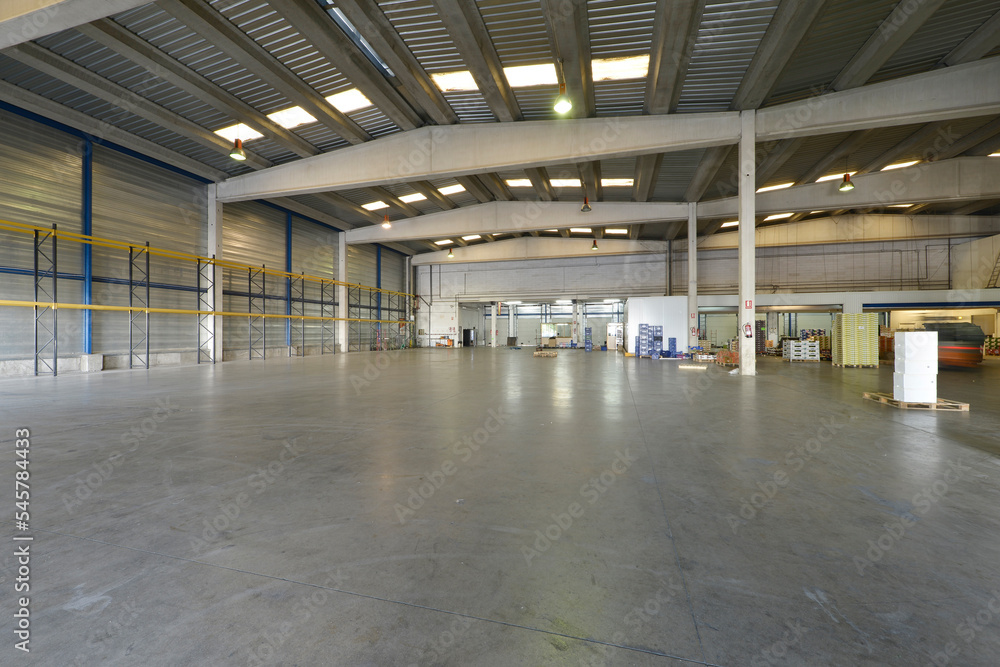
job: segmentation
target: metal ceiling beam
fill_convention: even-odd
[[[1000,133],[1000,116],[950,144],[941,150],[935,150],[933,155],[929,155],[927,159],[936,160],[946,160],[963,154],[977,146],[994,138]]]
[[[27,0],[14,1],[8,0],[0,4],[0,50],[19,44],[82,25],[148,4],[148,0],[104,0],[97,2],[90,0]]]
[[[131,114],[144,118],[176,134],[217,152],[222,155],[228,155],[232,149],[232,143],[207,129],[173,112],[130,90],[111,81],[72,61],[33,43],[28,42],[8,49],[5,55],[91,95],[104,100]],[[264,169],[271,166],[271,162],[246,149],[246,165],[256,169]]]
[[[885,206],[895,203],[914,203],[981,200],[1000,196],[1000,159],[984,157],[963,157],[938,162],[924,163],[908,168],[867,174],[854,179],[856,188],[848,192],[839,192],[835,182],[812,183],[756,195],[756,208],[759,216],[785,212],[808,212],[814,210],[860,210]],[[698,216],[706,218],[720,218],[734,215],[737,209],[737,197],[699,203]]]
[[[446,251],[423,253],[413,256],[412,265],[440,264],[450,262],[481,262],[568,257],[651,254],[661,254],[666,252],[666,241],[637,241],[621,239],[604,239],[599,245],[599,250],[592,250],[593,238],[525,237],[501,240],[491,244],[479,244],[462,249],[461,257],[449,259]]]
[[[459,0],[434,0],[440,19],[444,24],[469,70],[472,74],[485,100],[497,119],[502,122],[519,121],[523,117],[515,96],[508,82],[501,62],[476,4]]]
[[[510,201],[515,199],[504,181],[500,177],[493,173],[486,173],[478,176],[478,180],[483,183],[492,194],[494,198],[500,201]]]
[[[410,217],[422,215],[421,211],[415,207],[401,200],[385,188],[378,186],[374,186],[366,189],[378,200],[383,201],[399,211]]]
[[[951,66],[980,59],[1000,45],[1000,12],[997,12],[966,39],[941,60],[940,66]]]
[[[738,141],[739,124],[737,111],[716,113],[581,119],[424,127],[258,172],[232,178],[219,186],[220,200],[230,201],[358,187],[581,162],[581,158],[602,159],[729,145]],[[1000,58],[993,58],[758,110],[756,119],[757,142],[940,120],[1000,114],[1000,96],[990,83],[1000,79]]]
[[[1000,137],[993,137],[972,148],[965,153],[966,156],[986,156],[1000,151]]]
[[[525,169],[525,172],[532,184],[540,200],[545,201],[553,201],[558,199],[551,184],[547,170],[543,167]]]
[[[646,114],[666,114],[676,109],[697,36],[706,0],[657,0],[654,15],[653,35],[649,68],[647,77],[643,111]],[[662,161],[662,155],[644,155],[637,158],[634,173],[632,200],[638,202],[648,201],[652,198]]]
[[[919,129],[905,139],[882,154],[857,171],[857,175],[875,172],[890,164],[897,162],[900,158],[906,156],[921,147],[932,141],[935,135],[946,128],[947,124],[942,122],[928,124]]]
[[[379,44],[385,47],[378,53],[402,84],[401,93],[424,111],[434,123],[443,125],[459,123],[459,118],[440,91],[398,34],[375,0],[337,0],[336,5],[370,44]]]
[[[77,31],[139,65],[155,76],[199,99],[227,115],[236,122],[242,122],[302,157],[319,154],[320,150],[291,131],[281,126],[256,109],[166,54],[112,20],[102,19],[91,24],[77,27]]]
[[[495,202],[427,215],[414,219],[396,221],[388,231],[379,227],[361,227],[348,232],[348,243],[419,240],[430,238],[449,238],[472,234],[489,234],[540,231],[548,229],[568,229],[572,227],[596,227],[619,226],[683,218],[687,218],[688,205],[684,203],[657,203],[605,202],[588,213],[581,212],[579,202],[534,202],[513,201],[509,202]]]
[[[682,229],[686,228],[686,221],[674,221],[669,223],[664,233],[663,240],[668,241],[675,240]]]
[[[995,206],[1000,205],[1000,198],[995,198],[968,203],[951,211],[951,215],[956,215],[967,216],[982,210]]]
[[[416,181],[409,184],[418,192],[422,194],[436,205],[443,210],[450,210],[458,207],[451,199],[444,195],[430,183],[426,181]]]
[[[327,128],[335,132],[350,143],[357,144],[370,140],[371,136],[355,122],[330,104],[318,93],[297,76],[269,52],[235,26],[211,6],[198,0],[159,0],[158,6],[194,31],[237,63],[251,72],[265,83],[308,112]]]
[[[799,0],[783,0],[775,12],[748,68],[737,90],[730,110],[757,109],[771,92],[778,78],[828,0],[807,2]],[[709,149],[698,166],[686,191],[685,199],[692,202],[700,201],[717,175],[733,148],[728,146]]]
[[[900,2],[874,32],[863,46],[841,71],[831,84],[831,90],[840,91],[864,85],[919,28],[944,4],[945,0],[921,0],[923,1]]]
[[[851,134],[810,168],[804,175],[795,181],[796,185],[801,185],[811,183],[835,170],[834,167],[860,148],[870,137],[872,130],[862,130]]]
[[[707,0],[658,0],[654,12],[653,40],[644,100],[644,114],[660,114],[672,112],[676,109],[695,44]]]
[[[423,125],[424,121],[409,105],[387,79],[357,47],[319,4],[316,0],[282,0],[271,5],[291,26],[305,37],[327,61],[348,79],[381,111],[402,130],[408,130]]]
[[[334,192],[324,192],[319,195],[329,204],[333,207],[352,215],[360,217],[372,223],[381,223],[384,216],[368,210],[348,199]]]
[[[456,176],[456,180],[480,203],[486,203],[494,200],[493,196],[483,183],[474,175],[463,175],[461,176]]]
[[[600,161],[591,161],[579,164],[578,169],[584,194],[592,202],[599,202],[603,200],[603,187],[601,183],[602,177],[601,165]]]
[[[228,177],[227,173],[120,129],[115,126],[4,81],[0,80],[0,98],[9,103],[91,135],[96,142],[108,141],[181,169],[213,181],[220,181]]]
[[[784,140],[776,142],[762,162],[757,166],[756,173],[756,183],[757,187],[764,187],[767,183],[796,152],[804,142],[803,138]]]

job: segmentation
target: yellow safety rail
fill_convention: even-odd
[[[27,234],[33,234],[38,231],[71,241],[92,246],[112,248],[124,250],[135,249],[148,251],[152,255],[166,257],[190,262],[212,264],[219,267],[243,270],[252,270],[283,278],[292,278],[342,286],[359,288],[378,293],[393,294],[415,298],[417,295],[412,294],[303,274],[292,273],[259,267],[247,264],[149,246],[106,239],[94,236],[3,220],[0,220],[0,229]],[[351,321],[379,321],[344,318],[316,318],[320,319],[351,319]],[[282,314],[281,318],[296,317]],[[148,312],[157,312],[153,308]],[[199,311],[189,311],[193,314]],[[228,315],[237,315],[235,312]],[[213,314],[224,314],[217,312]]]

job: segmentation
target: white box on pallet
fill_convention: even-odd
[[[925,375],[929,374],[936,375],[938,371],[937,363],[919,360],[913,360],[896,357],[894,364],[894,372],[899,373]]]
[[[915,374],[894,372],[893,377],[893,398],[900,401],[911,402],[937,402],[937,374]]]
[[[915,362],[919,361],[937,364],[938,360],[938,331],[916,331],[912,332],[894,332],[894,352],[896,359],[902,359]]]

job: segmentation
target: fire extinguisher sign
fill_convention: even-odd
[[[745,309],[749,310],[753,309],[753,301],[751,300],[745,300]]]

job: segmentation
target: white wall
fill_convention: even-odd
[[[639,332],[639,324],[644,323],[663,327],[663,342],[665,350],[669,338],[676,337],[678,351],[686,351],[688,313],[687,312],[687,297],[634,297],[627,300],[625,306],[625,345],[627,350],[634,353],[635,339]]]
[[[952,250],[953,276],[953,289],[980,289],[985,288],[1000,254],[1000,235],[998,235],[954,246]]]

